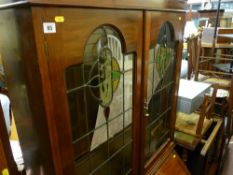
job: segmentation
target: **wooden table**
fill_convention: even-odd
[[[178,111],[190,114],[191,113],[197,109],[202,103],[204,98],[205,93],[207,93],[210,91],[211,85],[211,84],[200,82],[193,81],[182,79],[180,79],[180,83],[179,87],[178,96],[177,111]]]

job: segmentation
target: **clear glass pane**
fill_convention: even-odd
[[[125,55],[124,58],[124,71],[131,70],[133,67],[133,54],[127,54],[129,55]]]
[[[117,135],[122,132],[124,128],[123,121],[123,115],[120,115],[122,116],[116,118],[113,120],[109,122],[109,127],[108,125],[109,129],[109,138],[111,138]]]
[[[127,127],[131,125],[132,125],[132,113],[133,113],[132,109],[130,109],[126,111],[124,117],[124,126]]]
[[[120,133],[119,133],[113,138],[109,141],[109,154],[112,155],[114,154],[124,146],[124,133],[122,132]]]
[[[107,162],[103,165],[102,164],[99,168],[92,172],[92,175],[100,175],[111,174],[110,171],[110,162],[109,161]],[[79,174],[81,174],[80,172]]]
[[[152,97],[156,90],[157,88],[158,90],[157,85],[158,87],[161,79],[158,72],[156,68],[156,62],[153,62],[148,64],[148,73],[147,88],[147,100],[149,101]],[[155,49],[151,49],[149,49],[154,51],[152,53],[150,50],[150,54],[153,54]]]
[[[103,127],[96,128],[94,129],[92,139],[90,141],[90,151],[91,151],[97,148],[101,145],[105,143],[108,139],[109,135],[109,132],[108,123],[105,124],[101,126]]]
[[[75,168],[76,174],[82,173],[82,175],[89,175],[90,169],[90,161],[87,159],[85,159],[81,161],[77,164],[76,164]]]
[[[124,102],[125,108],[124,106],[125,110],[126,110],[130,108],[132,108],[133,98],[133,70],[129,71],[128,71],[124,73],[124,93],[125,97]]]
[[[132,141],[132,125],[128,125],[125,129],[124,134],[124,143],[128,143]]]
[[[152,47],[149,51],[149,64],[156,62],[155,61],[155,49],[153,48]]]
[[[132,149],[132,143],[131,143],[127,145],[126,146],[123,151],[124,159],[124,174],[128,174],[130,172],[131,168],[132,156],[131,157]]]
[[[123,174],[124,170],[124,160],[125,154],[124,156],[123,151],[121,151],[121,152],[115,155],[110,161],[110,174],[113,175],[118,175]]]
[[[103,144],[102,144],[96,148],[96,149],[92,151],[89,158],[86,159],[89,159],[90,167],[90,172],[92,172],[99,168],[100,166],[100,165],[104,163],[107,158],[108,160],[108,151],[109,153],[108,147],[108,143],[106,142]]]

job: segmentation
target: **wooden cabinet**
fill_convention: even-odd
[[[99,2],[95,1],[42,1],[32,0],[25,3],[14,3],[3,6],[0,12],[0,23],[4,25],[0,26],[0,46],[7,78],[10,98],[14,112],[20,140],[27,169],[38,174],[75,174],[79,175],[92,174],[143,174],[154,173],[154,166],[160,167],[165,160],[158,161],[162,155],[166,153],[165,148],[169,145],[173,145],[172,141],[176,107],[176,101],[184,21],[184,2],[176,1],[172,6],[170,1],[162,1],[156,2],[148,0],[147,2],[135,1],[103,1]]]

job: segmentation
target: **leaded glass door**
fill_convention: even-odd
[[[147,92],[147,95],[145,99],[145,103],[146,131],[145,156],[146,160],[149,160],[159,149],[169,139],[170,135],[169,116],[172,109],[172,96],[174,84],[175,67],[176,65],[175,50],[174,29],[170,22],[165,22],[160,29],[156,44],[150,48],[148,66]]]
[[[59,145],[60,156],[62,160],[63,173],[71,175],[75,174],[80,175],[112,175],[137,174],[138,164],[138,139],[134,139],[138,131],[140,108],[140,91],[141,80],[138,76],[141,72],[141,64],[142,12],[136,11],[107,10],[95,9],[61,8],[45,8],[42,14],[44,20],[54,19],[57,14],[64,17],[65,22],[56,24],[56,34],[46,34],[45,38],[48,48],[48,59],[54,107]]]
[[[133,119],[132,115],[133,93],[133,62],[134,58],[133,54],[123,55],[122,50],[122,43],[121,38],[116,30],[108,26],[102,26],[93,31],[86,43],[83,64],[75,65],[67,68],[65,73],[67,89],[67,95],[71,120],[72,130],[72,141],[74,149],[75,160],[77,172],[82,172],[82,174],[128,174],[132,171],[131,166],[132,141],[132,125]]]
[[[174,125],[176,114],[176,93],[178,88],[179,76],[177,73],[179,69],[180,58],[178,58],[178,54],[181,50],[178,49],[178,41],[182,39],[182,18],[179,13],[152,12],[145,12],[145,38],[144,42],[145,46],[143,70],[143,100],[142,105],[143,109],[142,124],[142,155],[143,173],[148,174],[152,174],[156,172],[166,158],[169,153],[173,149],[174,143],[172,142]]]

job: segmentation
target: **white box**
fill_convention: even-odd
[[[203,103],[204,97],[205,94],[210,92],[211,84],[200,82],[187,80],[181,79],[180,82],[178,94],[177,109],[177,111],[183,112],[189,114],[193,112],[198,109],[199,106]]]

